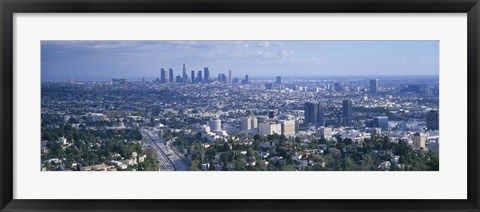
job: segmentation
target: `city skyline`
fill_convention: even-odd
[[[229,75],[229,70],[233,73],[232,78],[236,77],[241,78],[248,74],[254,80],[266,77],[281,76],[286,78],[298,76],[357,76],[438,75],[438,41],[42,41],[42,81],[57,81],[68,80],[71,76],[77,80],[108,80],[112,78],[124,78],[134,80],[159,78],[161,67],[168,72],[173,68],[174,76],[182,75],[184,63],[188,72],[202,70],[207,66],[210,70],[210,76],[215,79],[218,74]]]

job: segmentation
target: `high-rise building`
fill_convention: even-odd
[[[221,81],[221,82],[226,84],[227,82],[227,78],[225,74],[220,74],[219,77],[219,81]]]
[[[217,119],[210,120],[209,123],[209,124],[211,131],[215,132],[216,131],[221,131],[221,120],[217,118]]]
[[[163,84],[167,83],[167,71],[163,68],[161,68],[160,78],[160,82]]]
[[[204,70],[204,77],[203,81],[206,83],[208,83],[210,80],[210,73],[208,67],[205,67]]]
[[[75,84],[75,79],[72,77],[70,77],[70,84]]]
[[[272,83],[266,83],[265,86],[266,89],[271,90],[273,87]]]
[[[239,78],[235,77],[237,78],[233,78],[232,83],[234,84],[238,84],[239,82]]]
[[[257,133],[258,131],[258,121],[255,117],[253,112],[251,110],[248,117],[242,119],[240,127],[241,131],[248,131],[253,133]]]
[[[321,105],[318,103],[314,103],[308,102],[304,104],[304,109],[305,113],[304,114],[305,118],[304,122],[308,124],[323,125],[324,123],[323,111]]]
[[[195,71],[192,70],[191,73],[191,82],[194,83],[195,83]]]
[[[286,136],[288,136],[286,137],[295,135],[296,130],[295,129],[295,121],[293,120],[282,120],[280,121],[281,127],[281,134]]]
[[[276,84],[281,84],[281,76],[277,76],[276,79]]]
[[[370,94],[375,95],[377,94],[378,88],[378,79],[371,79],[370,82]]]
[[[337,83],[334,84],[334,88],[336,92],[341,92],[343,90],[341,84],[337,82]]]
[[[373,118],[373,127],[377,127],[378,128],[384,129],[388,128],[388,117],[386,116],[378,116]]]
[[[228,83],[232,83],[232,72],[233,71],[229,70],[228,81]]]
[[[437,110],[432,110],[428,112],[426,116],[426,121],[427,129],[432,131],[439,130],[439,111]]]
[[[173,69],[171,68],[169,68],[169,82],[172,83],[174,82],[174,76]]]
[[[426,142],[426,136],[423,134],[419,133],[415,133],[413,137],[413,144],[416,149],[425,148]]]
[[[198,83],[202,83],[203,81],[202,71],[200,70],[199,69],[197,76],[197,81]]]
[[[176,83],[182,83],[183,81],[182,76],[178,75],[177,77],[176,75]]]
[[[319,128],[316,132],[316,136],[317,138],[321,138],[322,136],[326,139],[331,139],[332,137],[332,128],[324,127],[323,126]]]
[[[350,100],[343,100],[343,125],[346,126],[351,126],[352,124],[352,101]]]
[[[248,117],[244,117],[246,118],[241,119],[240,124],[240,130],[243,131],[247,131],[251,129],[252,128],[251,125],[251,121]]]
[[[182,77],[184,79],[182,79],[184,83],[187,83],[188,81],[188,76],[187,71],[185,65],[186,64],[183,64],[183,68]]]
[[[274,112],[275,111],[271,110],[269,111],[268,112],[268,117],[270,118],[274,118]]]
[[[245,76],[244,84],[249,84],[249,77],[250,76],[246,75]]]
[[[259,133],[260,135],[264,135],[281,134],[281,124],[273,123],[274,122],[271,122],[267,123],[260,123],[259,126]]]

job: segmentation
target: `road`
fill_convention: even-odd
[[[160,171],[190,171],[190,167],[175,151],[174,152],[170,146],[165,143],[168,143],[162,140],[159,136],[152,132],[147,130],[142,130],[142,135],[144,138],[144,145],[151,146],[157,151],[158,156],[160,164]]]
[[[175,169],[173,163],[169,160],[167,156],[157,144],[157,142],[155,142],[154,135],[152,138],[152,132],[150,132],[146,130],[142,130],[141,132],[144,140],[144,145],[150,147],[151,147],[157,152],[157,156],[159,161],[159,171],[174,171]]]

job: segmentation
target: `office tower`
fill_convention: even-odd
[[[244,84],[249,84],[249,76],[247,75],[245,75]]]
[[[281,134],[286,136],[288,136],[286,137],[295,135],[295,121],[293,120],[282,120],[280,121],[281,127]]]
[[[182,83],[183,81],[182,77],[179,75],[177,76],[176,77],[176,83]]]
[[[239,83],[239,79],[237,78],[233,78],[232,84],[233,83],[234,84],[238,84]]]
[[[192,70],[191,73],[191,82],[194,83],[195,83],[195,71]]]
[[[217,119],[210,120],[209,123],[209,124],[211,131],[215,132],[216,131],[221,131],[221,120],[217,118]]]
[[[384,129],[388,128],[388,117],[386,116],[378,116],[373,118],[373,127],[377,127],[378,128]]]
[[[232,83],[232,72],[233,71],[229,70],[228,83]]]
[[[145,83],[145,79],[146,78],[142,77],[142,83]]]
[[[304,104],[304,109],[305,113],[304,114],[305,118],[304,122],[307,124],[323,125],[324,123],[323,111],[321,105],[318,103],[314,103],[308,102]]]
[[[169,82],[172,83],[174,82],[174,78],[173,69],[171,68],[169,68]]]
[[[253,112],[251,111],[250,110],[249,116],[245,118],[244,117],[241,121],[240,129],[243,131],[248,131],[254,133],[256,133],[258,129],[258,121],[255,117]]]
[[[413,144],[416,149],[425,148],[426,140],[426,136],[424,134],[416,133],[415,133],[412,140],[413,140]]]
[[[338,82],[334,84],[334,88],[336,92],[341,92],[343,90],[340,84],[340,82],[339,84]]]
[[[163,84],[167,83],[167,73],[165,69],[163,68],[161,68],[161,69],[160,73],[161,71],[160,78],[160,82]]]
[[[252,129],[254,129],[258,128],[258,121],[255,117],[253,112],[251,111],[250,110],[249,117],[251,120],[251,125]]]
[[[184,83],[187,83],[188,81],[188,76],[187,71],[184,63],[183,65],[183,70],[182,75],[183,79],[182,79]]]
[[[352,124],[352,101],[350,100],[343,100],[343,125],[346,126],[351,126]]]
[[[272,122],[268,122],[270,123],[260,123],[259,126],[259,133],[260,135],[264,135],[281,134],[281,124],[279,124]]]
[[[270,118],[274,118],[274,111],[269,111],[268,114],[269,119]]]
[[[331,139],[332,137],[332,128],[324,127],[323,126],[319,128],[316,132],[316,136],[317,138],[321,138],[322,136],[326,139]]]
[[[197,76],[197,81],[198,83],[202,83],[203,81],[202,71],[200,70],[199,69]]]
[[[251,122],[250,118],[246,117],[242,119],[241,118],[240,129],[242,131],[247,131],[251,129],[252,128],[251,126]]]
[[[70,77],[70,84],[75,84],[75,79],[72,77]]]
[[[205,67],[204,70],[204,77],[203,81],[206,83],[208,83],[210,80],[210,73],[208,67]]]
[[[272,83],[266,83],[265,86],[266,89],[271,90],[273,87]]]
[[[276,84],[281,84],[281,76],[277,76],[276,79]]]
[[[227,78],[225,74],[219,74],[218,77],[218,81],[222,83],[227,83]]]
[[[371,79],[370,82],[370,94],[375,95],[377,94],[378,88],[378,79]]]
[[[428,112],[426,116],[426,121],[427,129],[432,131],[439,130],[439,111],[437,110],[432,110]]]

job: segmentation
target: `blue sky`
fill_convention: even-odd
[[[113,78],[141,79],[143,77],[150,79],[159,78],[160,68],[173,68],[175,75],[180,75],[184,62],[188,72],[201,70],[208,66],[212,77],[216,77],[220,73],[227,73],[231,69],[234,77],[242,77],[247,73],[252,79],[256,77],[281,76],[312,76],[387,75],[439,75],[439,41],[433,41],[41,41],[41,68],[42,80],[66,80],[71,77],[81,80],[107,80]]]

